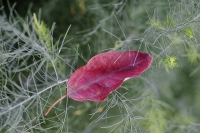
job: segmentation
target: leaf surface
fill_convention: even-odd
[[[138,76],[146,70],[150,65],[152,61],[152,56],[146,53],[141,52],[137,51],[127,51],[123,52],[107,52],[99,54],[91,58],[88,63],[84,66],[77,69],[71,76],[68,81],[67,88],[67,95],[71,98],[77,101],[82,101],[89,100],[97,102],[101,102],[102,101],[112,92],[119,88],[125,79],[137,77]]]

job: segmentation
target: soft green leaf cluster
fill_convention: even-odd
[[[51,44],[53,43],[52,40],[53,39],[51,35],[48,34],[50,33],[49,30],[44,22],[42,20],[41,22],[39,21],[38,20],[35,13],[33,15],[34,22],[33,25],[34,23],[34,28],[40,39],[40,41],[49,52],[52,52],[52,49]]]

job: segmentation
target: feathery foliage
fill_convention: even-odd
[[[39,3],[34,3],[31,9],[27,7],[27,13],[23,18],[24,8],[20,6],[20,1],[17,5],[1,2],[0,19],[0,132],[11,133],[19,132],[44,133],[80,132],[85,133],[91,132],[96,133],[108,132],[117,133],[154,133],[171,132],[175,133],[186,132],[198,133],[200,129],[200,113],[199,97],[200,93],[199,86],[199,62],[200,58],[199,53],[200,21],[200,3],[195,0],[190,1],[184,0],[177,1],[169,0],[152,1],[146,0],[142,1],[130,0],[115,0],[111,1],[101,0],[90,1],[82,0],[60,0],[56,1],[46,0]],[[122,51],[131,49],[142,51],[149,53],[154,57],[153,63],[149,70],[137,78],[126,81],[118,90],[114,92],[104,101],[100,103],[88,102],[77,102],[67,98],[54,107],[48,116],[44,116],[45,110],[57,99],[66,93],[66,88],[67,80],[75,69],[85,64],[92,56],[104,51]],[[37,14],[39,5],[43,9]],[[5,10],[7,4],[9,11]]]

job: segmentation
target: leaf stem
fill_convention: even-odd
[[[45,116],[48,115],[48,114],[53,107],[59,102],[63,99],[67,97],[67,94],[64,95],[52,104],[44,114]]]

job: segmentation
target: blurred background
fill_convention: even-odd
[[[19,132],[30,133],[97,133],[107,132],[122,133],[199,133],[200,129],[200,67],[199,63],[200,55],[199,42],[200,34],[200,3],[196,0],[189,1],[185,0],[176,1],[172,0],[114,0],[110,1],[104,0],[42,0],[38,1],[30,0],[1,0],[0,27],[0,86],[0,125],[0,131],[3,133],[15,133]],[[154,58],[151,67],[138,78],[130,79],[124,83],[118,90],[109,95],[107,99],[101,103],[97,103],[89,101],[83,102],[78,102],[71,99],[67,98],[55,106],[47,116],[44,116],[44,112],[58,99],[66,93],[67,80],[76,69],[86,64],[89,59],[97,54],[108,51],[124,51],[127,50],[138,50],[151,54]]]

